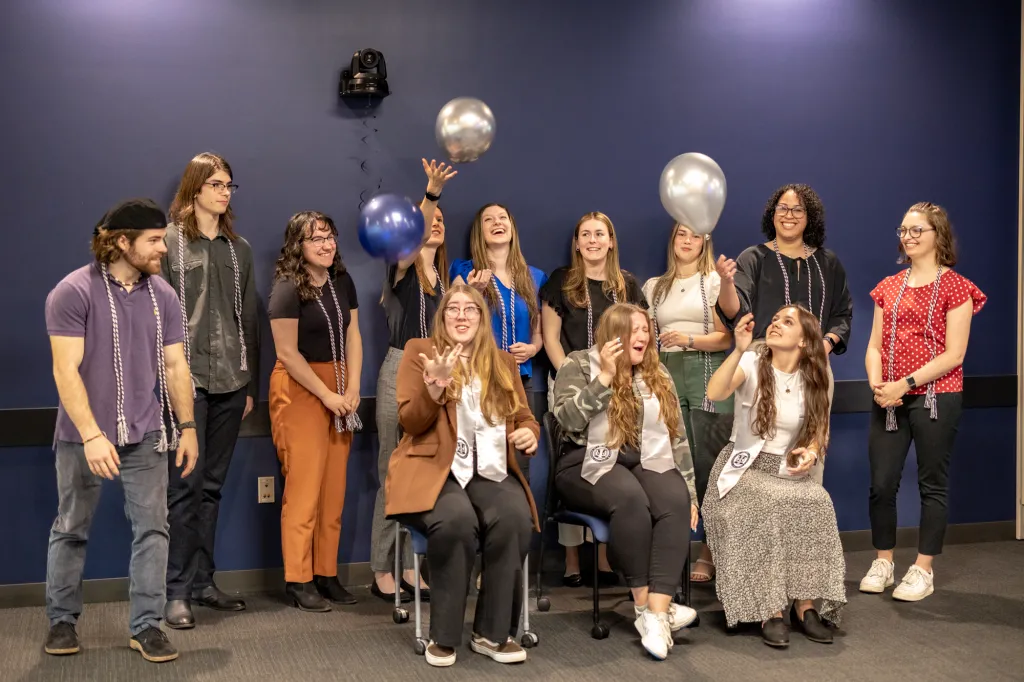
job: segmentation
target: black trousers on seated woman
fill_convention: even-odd
[[[448,477],[431,512],[396,515],[394,519],[426,536],[428,540],[427,559],[430,569],[431,600],[430,639],[442,647],[458,648],[463,640],[463,625],[468,591],[477,551],[482,552],[482,580],[472,632],[496,643],[503,643],[517,632],[521,605],[522,566],[528,552],[533,529],[530,511],[525,493],[517,478],[509,475],[500,484],[475,475],[463,490],[453,476]]]
[[[688,555],[688,545],[690,537],[690,497],[684,478],[677,469],[658,474],[641,468],[639,451],[626,447],[619,451],[616,464],[593,485],[581,477],[585,448],[576,446],[562,456],[555,482],[557,492],[567,508],[605,520],[610,526],[609,557],[612,565],[623,571],[628,587],[647,587],[653,593],[674,595],[679,586]]]

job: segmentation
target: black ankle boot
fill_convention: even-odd
[[[343,605],[350,605],[358,603],[356,598],[343,587],[336,576],[327,577],[315,575],[313,583],[320,595],[331,602]]]
[[[286,593],[291,599],[296,607],[303,611],[314,612],[326,612],[331,610],[329,603],[320,595],[312,582],[304,583],[286,583]]]
[[[799,618],[797,609],[794,603],[791,612],[791,623],[793,627],[802,631],[808,640],[819,643],[828,644],[833,643],[833,634],[829,627],[824,624],[816,610],[812,607],[804,612],[803,620]]]
[[[774,617],[769,619],[762,625],[761,632],[764,643],[770,646],[780,648],[784,648],[789,646],[789,630],[782,617]]]

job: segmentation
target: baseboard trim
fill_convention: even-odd
[[[282,568],[272,568],[217,572],[217,584],[226,591],[246,594],[280,592],[284,581]],[[1015,521],[1005,521],[950,525],[947,529],[945,543],[951,545],[1016,540]],[[45,583],[26,583],[0,586],[0,608],[34,607],[45,605]],[[119,578],[86,580],[83,584],[83,599],[85,603],[124,601],[128,599],[128,578]],[[339,578],[344,585],[368,586],[374,578],[369,563],[339,564]],[[872,550],[870,530],[840,532],[844,552]],[[917,547],[918,528],[900,528],[897,532],[897,549],[911,549]],[[691,544],[691,556],[698,556],[700,542]],[[549,552],[548,556],[554,557],[558,552]],[[535,561],[535,553],[531,554],[531,563]]]

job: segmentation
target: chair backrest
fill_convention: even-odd
[[[556,469],[556,464],[559,458],[564,441],[562,428],[552,412],[546,412],[542,419],[542,423],[545,439],[545,453],[547,470],[545,484],[544,504],[541,513],[545,519],[557,510],[557,504],[554,485]]]

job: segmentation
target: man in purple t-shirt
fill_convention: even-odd
[[[177,449],[176,462],[186,476],[194,468],[198,454],[189,368],[183,350],[183,333],[175,291],[157,275],[165,248],[166,216],[147,198],[121,202],[107,213],[93,232],[92,249],[96,261],[69,274],[48,294],[45,312],[52,353],[54,375],[60,399],[54,443],[59,501],[58,515],[49,534],[46,598],[50,630],[43,649],[51,655],[72,654],[80,650],[75,626],[82,609],[82,577],[89,531],[101,490],[101,479],[120,477],[133,534],[130,574],[130,646],[151,662],[177,659],[178,654],[160,628],[164,604],[168,535],[166,496],[168,469],[165,459],[170,449]]]

